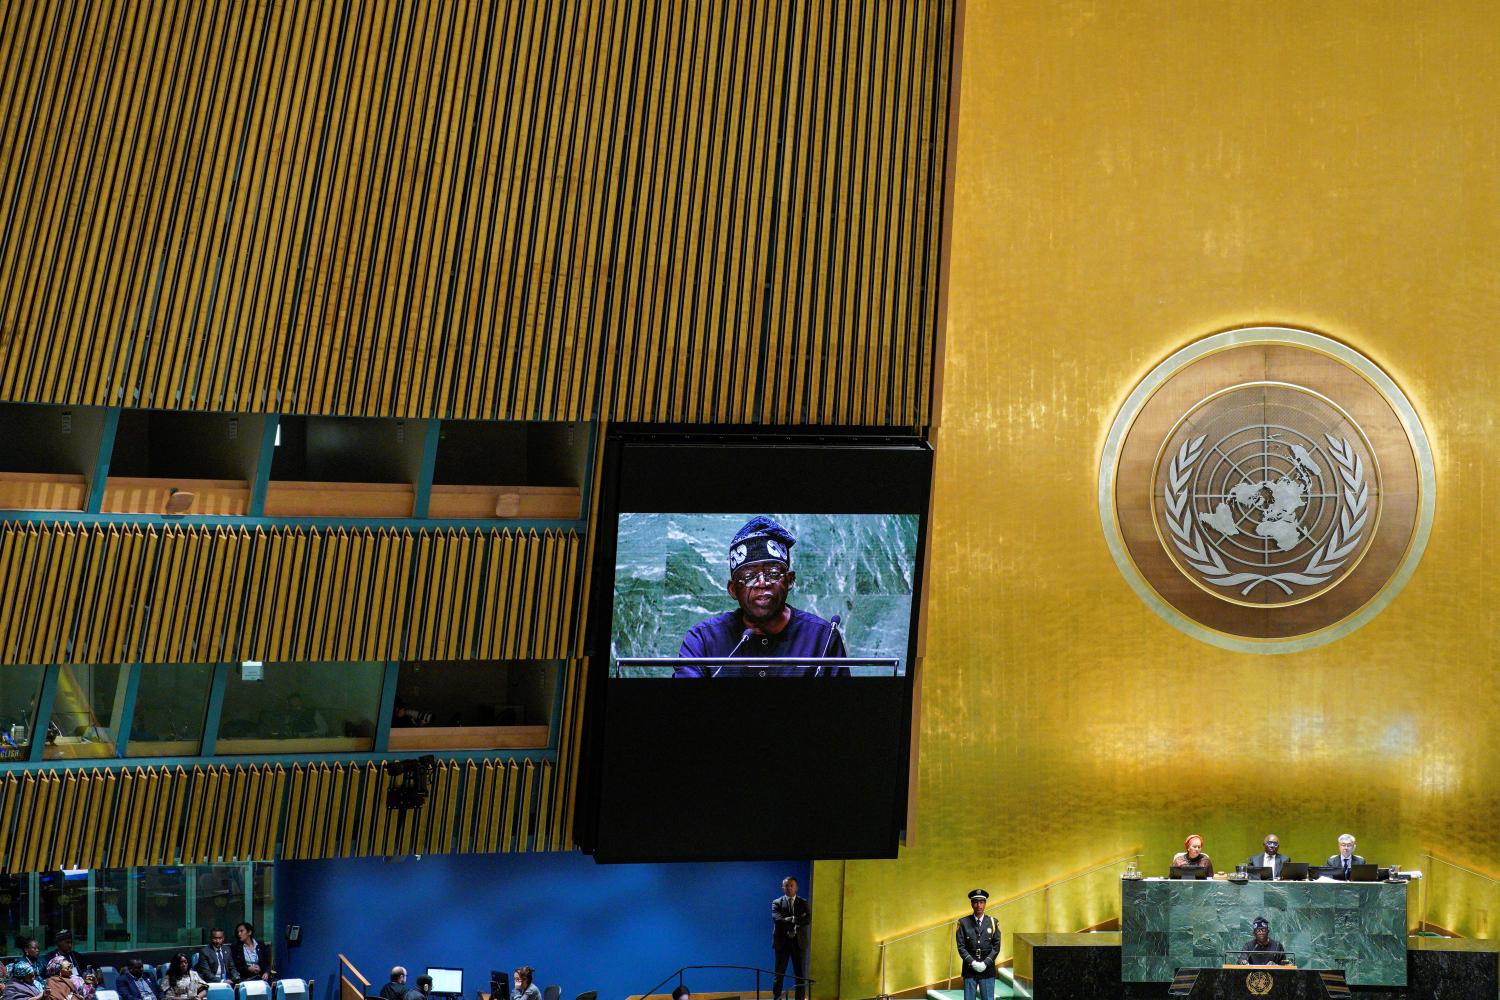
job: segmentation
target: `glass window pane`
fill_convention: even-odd
[[[46,668],[42,666],[7,665],[0,668],[0,760],[15,760],[28,758],[42,683]]]
[[[43,946],[42,957],[50,952],[57,933],[62,930],[71,930],[75,939],[75,949],[86,950],[90,934],[90,903],[87,872],[66,873],[54,871],[41,873],[38,878],[39,902],[39,917],[42,932],[39,939]]]
[[[0,941],[0,946],[7,955],[14,954],[19,950],[15,938],[27,922],[28,908],[29,875],[0,875],[0,928],[4,929],[4,939]]]
[[[549,744],[549,726],[556,694],[558,664],[554,661],[479,662],[402,663],[399,673],[389,746],[391,750],[522,748],[546,748]]]
[[[137,883],[137,924],[135,938],[135,947],[171,946],[187,943],[181,939],[185,923],[186,905],[186,875],[181,867],[135,868]]]
[[[114,757],[115,735],[119,725],[119,712],[123,710],[123,688],[129,673],[119,665],[95,665],[91,666],[63,666],[59,668],[58,685],[51,721],[57,732],[51,739],[43,755],[48,759]]]
[[[188,665],[141,665],[135,668],[140,672],[126,755],[130,757],[151,756],[191,756],[199,753],[208,698],[214,670],[210,664]]]
[[[215,928],[223,930],[227,941],[234,941],[233,929],[235,924],[244,919],[245,883],[246,867],[242,865],[213,865],[194,868],[196,887],[196,904],[195,923],[207,941],[207,935]]]
[[[250,921],[255,927],[257,940],[271,945],[273,949],[272,956],[273,965],[280,956],[275,952],[274,879],[274,866],[269,863],[256,863],[252,866],[254,871],[254,890]]]
[[[245,668],[236,668],[227,683],[216,748],[218,754],[312,753],[372,750],[384,672],[384,663],[267,663],[261,680],[245,680]]]
[[[103,869],[94,871],[94,946],[97,951],[123,950],[131,946],[131,932],[128,923],[128,913],[129,869]],[[96,961],[101,965],[115,964],[107,961]]]

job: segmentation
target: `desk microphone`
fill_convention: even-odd
[[[742,634],[738,643],[731,651],[726,658],[733,657],[738,650],[753,636],[754,630],[750,628],[746,628]],[[720,664],[714,668],[709,677],[713,678],[717,677],[724,664]]]
[[[829,623],[829,632],[822,652],[820,657],[827,657],[832,642],[835,636],[838,635],[838,627],[841,621],[841,615],[835,613]],[[814,677],[821,676],[824,667],[820,664],[815,670]]]

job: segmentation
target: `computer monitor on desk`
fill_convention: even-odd
[[[1309,863],[1285,862],[1282,866],[1280,879],[1284,881],[1304,881],[1308,879]]]
[[[1172,866],[1169,870],[1168,877],[1172,879],[1207,879],[1213,874],[1209,869],[1199,866]]]
[[[428,967],[425,974],[432,979],[432,994],[439,995],[461,997],[463,993],[463,970],[458,968],[444,967]]]

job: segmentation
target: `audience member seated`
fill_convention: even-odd
[[[240,922],[235,928],[237,943],[231,949],[231,957],[235,967],[238,980],[242,982],[251,979],[258,979],[268,982],[273,978],[274,972],[270,963],[269,947],[256,941],[254,937],[254,926],[247,922]]]
[[[429,1000],[431,994],[433,983],[432,977],[425,975],[417,977],[415,988],[407,991],[401,1000]]]
[[[60,930],[55,937],[55,949],[42,960],[39,970],[44,970],[50,967],[54,960],[60,958],[68,960],[74,967],[76,972],[89,965],[84,955],[74,952],[74,940],[72,932],[68,930]]]
[[[540,1000],[540,992],[534,984],[534,970],[528,966],[524,966],[515,970],[511,995],[511,1000]]]
[[[226,942],[226,933],[220,928],[213,928],[210,933],[210,941],[198,953],[194,967],[202,980],[207,984],[226,983],[232,984],[236,981],[234,964],[230,956],[230,949]]]
[[[49,980],[65,964],[70,970],[67,975],[74,995],[79,1000],[86,1000],[93,996],[94,988],[100,981],[96,974],[85,976],[74,961],[60,957],[54,957],[46,969]]]
[[[116,988],[121,1000],[157,1000],[156,986],[146,973],[141,959],[132,957],[128,960],[123,973],[118,977]]]
[[[394,966],[390,971],[390,979],[380,991],[379,996],[384,1000],[402,1000],[409,990],[406,985],[407,971],[403,966]]]
[[[40,995],[40,989],[36,982],[36,968],[24,957],[12,964],[9,972],[11,977],[0,994],[0,1000],[33,1000]]]
[[[73,977],[74,971],[72,962],[65,958],[58,957],[52,960],[48,967],[48,975],[43,990],[46,1000],[81,1000],[74,988]]]
[[[198,1000],[207,995],[208,985],[191,967],[187,955],[179,952],[172,958],[167,971],[160,984],[160,997],[175,1000]]]

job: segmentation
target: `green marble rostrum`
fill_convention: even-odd
[[[1351,985],[1405,985],[1407,966],[1407,883],[1377,883],[1177,881],[1148,879],[1122,882],[1122,978],[1129,982],[1169,982],[1178,968],[1218,967],[1225,962],[1225,952],[1242,947],[1252,939],[1252,920],[1261,915],[1270,922],[1271,936],[1293,954],[1293,963],[1303,969],[1344,969]]]

